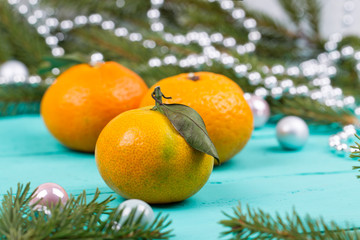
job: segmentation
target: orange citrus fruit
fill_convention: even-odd
[[[213,157],[192,148],[176,130],[166,116],[157,111],[151,110],[151,107],[146,107],[125,112],[110,121],[101,133],[96,144],[95,157],[98,169],[102,177],[109,187],[125,198],[134,198],[155,204],[176,202],[181,201],[195,194],[206,182],[212,172],[214,161]]]
[[[156,86],[160,86],[165,95],[169,95],[173,99],[165,99],[163,103],[178,103],[186,105],[194,109],[200,114],[204,121],[209,135],[216,148],[220,158],[220,162],[224,162],[230,159],[242,149],[250,138],[253,128],[253,116],[250,108],[243,96],[243,91],[237,84],[230,79],[222,75],[208,72],[198,72],[196,73],[186,74],[186,73],[171,77],[161,80],[151,87],[141,102],[140,106],[144,106],[151,105],[153,101],[151,94]]]
[[[72,149],[87,152],[94,152],[96,141],[101,131],[110,120],[122,112],[138,107],[141,100],[148,88],[143,80],[134,72],[115,62],[106,62],[91,66],[87,64],[82,64],[72,67],[60,75],[53,84],[49,87],[44,96],[41,103],[41,113],[44,121],[48,129],[56,139],[66,146]]]

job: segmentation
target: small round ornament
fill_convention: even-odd
[[[121,221],[115,223],[114,226],[118,231],[121,227],[129,217],[134,208],[136,210],[134,218],[134,223],[138,220],[141,215],[142,215],[142,217],[140,223],[141,225],[145,225],[149,224],[153,222],[155,218],[154,213],[150,205],[145,202],[141,200],[135,199],[131,199],[125,201],[119,205],[118,209],[119,213],[122,209]]]
[[[5,78],[9,81],[14,81],[18,78],[20,78],[23,80],[24,80],[29,76],[29,72],[27,68],[22,62],[15,60],[10,60],[0,65],[0,76]]]
[[[281,146],[285,149],[291,150],[295,150],[299,149],[304,146],[308,138],[309,134],[309,130],[307,125],[304,120],[298,117],[294,116],[288,116],[286,117],[285,117],[279,121],[276,127],[276,133],[277,139]]]
[[[40,210],[47,209],[57,205],[59,201],[60,201],[62,205],[65,205],[68,200],[68,195],[64,189],[59,185],[54,183],[46,183],[39,185],[33,196],[33,200],[32,198],[30,202],[30,206],[34,206],[35,209]]]
[[[255,128],[259,128],[264,126],[268,120],[270,116],[270,108],[268,103],[262,98],[258,96],[250,94],[244,94],[244,96],[250,107],[253,114],[254,120],[254,126]]]

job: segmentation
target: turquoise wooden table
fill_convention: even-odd
[[[271,124],[261,129],[254,131],[252,138],[244,150],[229,162],[215,168],[208,182],[201,191],[189,199],[180,203],[168,205],[153,206],[155,212],[162,212],[169,215],[173,222],[171,226],[174,230],[175,239],[218,239],[220,234],[225,229],[217,222],[225,218],[220,211],[231,212],[231,208],[237,205],[238,201],[273,213],[277,211],[283,213],[291,211],[294,206],[300,214],[310,213],[313,217],[321,215],[328,220],[335,220],[340,223],[348,221],[360,227],[360,213],[358,200],[360,196],[360,181],[356,179],[356,172],[350,169],[356,162],[344,156],[338,156],[330,152],[328,148],[328,136],[334,132],[330,130],[312,130],[308,143],[303,150],[294,152],[283,151],[278,145],[275,136],[275,128]],[[0,194],[4,194],[11,186],[15,188],[18,182],[25,183],[30,181],[33,188],[44,182],[55,182],[64,187],[68,193],[78,195],[84,188],[89,195],[93,194],[96,188],[100,189],[103,197],[113,194],[112,190],[105,184],[98,173],[93,155],[70,151],[59,144],[47,131],[40,117],[36,115],[9,117],[0,118]],[[119,196],[113,205],[120,204],[124,200]]]

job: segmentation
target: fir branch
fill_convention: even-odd
[[[281,22],[277,20],[262,12],[255,11],[249,9],[244,6],[247,16],[254,18],[257,22],[257,29],[261,32],[262,36],[261,41],[258,42],[256,47],[257,49],[257,56],[262,59],[267,58],[278,61],[280,58],[284,62],[290,60],[298,59],[300,50],[296,44],[297,34],[291,31]]]
[[[80,47],[77,51],[84,49],[92,49],[92,51],[100,50],[104,54],[111,59],[116,58],[120,58],[122,57],[128,60],[138,62],[142,60],[141,57],[140,50],[144,57],[150,55],[140,44],[135,42],[131,42],[125,39],[116,37],[114,34],[108,31],[105,31],[96,27],[88,27],[84,28],[80,28],[72,30],[71,34],[77,39],[77,42],[71,46],[70,42],[66,47],[71,47],[70,52],[76,51],[75,48]]]
[[[280,4],[289,17],[295,25],[298,38],[305,39],[312,52],[313,56],[321,50],[323,45],[323,41],[320,36],[320,32],[319,27],[321,7],[318,0],[302,0],[298,1],[294,0],[278,0]],[[306,27],[303,25],[306,24]]]
[[[48,86],[45,84],[41,84],[37,85],[33,84],[4,84],[0,86],[0,116],[8,116],[22,114],[28,114],[39,113],[40,105],[41,98]]]
[[[217,33],[221,28],[221,33],[226,37],[234,37],[239,43],[243,43],[247,42],[247,32],[242,25],[241,21],[237,21],[230,17],[229,13],[219,7],[219,2],[217,1],[210,3],[200,0],[169,0],[165,2],[164,8],[173,14],[168,14],[169,17],[168,22],[176,22],[178,28],[178,32],[184,32],[184,30],[196,29],[198,31],[204,31],[208,33]],[[171,26],[165,29],[171,32]]]
[[[345,95],[351,95],[358,99],[359,100],[358,90],[360,86],[360,84],[358,74],[355,67],[356,65],[356,60],[352,59],[343,59],[338,62],[338,70],[336,77],[332,80],[333,86],[340,87]]]
[[[298,29],[299,27],[304,13],[302,8],[299,7],[302,5],[300,5],[298,0],[278,0],[278,1],[285,12],[289,18]]]
[[[24,185],[18,184],[18,188],[14,196],[11,188],[5,196],[0,207],[0,239],[30,239],[34,240],[67,239],[167,239],[171,237],[171,230],[166,230],[171,222],[159,214],[153,222],[147,225],[140,225],[141,217],[135,218],[136,208],[131,212],[129,216],[123,223],[120,229],[115,228],[116,223],[121,221],[123,210],[118,210],[115,208],[111,208],[107,205],[115,199],[111,196],[102,201],[99,201],[100,193],[97,189],[93,198],[88,203],[85,191],[77,197],[71,196],[64,207],[60,204],[50,209],[52,215],[47,215],[42,211],[33,210],[29,205],[34,193],[29,194],[30,184]]]
[[[267,14],[266,13],[253,10],[250,9],[245,6],[241,6],[246,12],[246,16],[254,18],[257,22],[257,26],[262,33],[264,31],[268,33],[268,35],[277,39],[281,38],[285,39],[289,39],[293,40],[297,38],[297,34],[289,30],[283,23],[278,20],[273,18]]]
[[[340,49],[345,46],[348,45],[352,46],[355,49],[359,50],[360,48],[360,37],[356,35],[347,35],[349,36],[344,36],[343,38],[338,44],[339,49]]]
[[[233,215],[224,213],[227,218],[228,219],[220,221],[220,224],[231,229],[222,233],[223,236],[230,235],[232,240],[249,239],[261,239],[306,240],[315,239],[319,240],[332,239],[347,240],[360,238],[360,232],[355,228],[348,228],[344,229],[334,222],[327,223],[321,218],[314,219],[307,214],[303,219],[294,209],[292,214],[287,214],[284,218],[277,212],[274,217],[260,209],[253,209],[247,206],[244,210],[240,204],[235,208],[233,210]]]
[[[13,53],[13,50],[11,44],[7,35],[4,30],[3,31],[0,27],[0,62],[4,62],[12,57]]]
[[[226,37],[234,37],[238,43],[242,43],[247,42],[247,38],[248,32],[242,25],[241,21],[237,21],[232,18],[229,13],[223,10],[219,7],[217,2],[213,3],[209,3],[199,0],[168,0],[165,5],[166,9],[173,12],[172,16],[176,16],[175,19],[170,19],[170,22],[176,21],[182,30],[195,28],[204,31],[212,33],[217,32],[221,29],[221,33]],[[291,59],[291,60],[298,59],[300,50],[296,44],[295,40],[299,37],[299,33],[288,30],[286,26],[267,15],[261,12],[248,9],[245,5],[241,4],[241,8],[245,9],[247,17],[254,17],[257,21],[257,28],[262,32],[262,39],[257,44],[257,55],[262,58],[269,58],[273,60],[275,58],[284,60]]]
[[[147,63],[149,59],[155,56],[161,58],[165,57],[166,54],[162,51],[163,47],[171,49],[172,54],[181,57],[200,52],[200,47],[191,45],[183,46],[167,42],[158,34],[146,31],[142,32],[144,38],[152,40],[156,43],[156,47],[152,49],[144,48],[141,42],[134,42],[124,38],[120,38],[116,36],[110,31],[106,31],[96,27],[85,27],[72,30],[69,34],[73,41],[66,42],[63,46],[68,52],[90,52],[99,51],[103,53],[106,59],[110,59],[124,63],[128,66],[133,65],[135,71],[138,65]]]
[[[292,98],[283,98],[278,101],[273,99],[268,99],[271,105],[272,105],[271,109],[275,114],[278,113],[286,115],[293,115],[298,116],[306,120],[314,122],[321,124],[326,124],[337,123],[342,125],[355,124],[355,125],[359,124],[359,120],[349,111],[345,109],[341,108],[333,108],[319,102],[311,99],[307,97],[296,97]]]
[[[40,101],[43,94],[44,93],[48,86],[47,84],[39,84],[39,85],[23,83],[25,84],[19,84],[13,83],[15,84],[4,84],[0,85],[0,102],[29,102]]]
[[[349,147],[355,151],[351,152],[350,157],[351,158],[359,159],[358,160],[360,163],[360,143],[356,142],[354,143],[356,144]],[[360,172],[360,166],[353,166],[353,170],[356,170]],[[360,140],[360,136],[357,134],[355,134],[355,137],[359,140]],[[360,175],[356,175],[358,176],[356,177],[360,179]]]
[[[315,43],[317,43],[320,39],[320,28],[319,30],[321,9],[320,2],[317,0],[307,0],[305,1],[306,5],[305,10],[305,15],[307,19],[308,23],[309,26],[312,32],[312,38]]]
[[[10,41],[1,42],[2,48],[6,48],[13,49],[11,57],[23,62],[30,70],[30,72],[35,73],[38,66],[42,60],[42,57],[46,55],[50,55],[50,48],[46,45],[44,40],[36,31],[33,27],[28,24],[26,20],[13,10],[7,2],[8,1],[0,1],[0,34],[6,33],[5,34]]]
[[[146,14],[151,5],[149,1],[141,1],[137,0],[131,1],[126,1],[125,6],[119,7],[117,2],[121,1],[103,1],[81,0],[74,1],[72,0],[64,0],[60,1],[54,0],[44,0],[40,3],[47,7],[51,7],[57,10],[57,16],[61,19],[66,19],[73,16],[74,12],[78,15],[89,15],[95,13],[100,13],[110,19],[116,20],[117,18],[123,24],[128,24],[136,26],[141,26],[143,27],[148,25],[144,19],[146,19]]]

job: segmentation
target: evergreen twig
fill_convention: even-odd
[[[29,203],[35,193],[29,194],[30,184],[24,185],[19,184],[15,194],[11,188],[4,197],[1,203],[0,210],[0,239],[44,240],[59,239],[167,239],[171,237],[171,230],[167,229],[171,222],[168,220],[167,216],[163,217],[159,214],[153,222],[147,225],[140,225],[141,217],[135,219],[135,208],[130,214],[128,218],[124,220],[119,230],[115,227],[116,223],[121,222],[122,214],[122,210],[118,211],[117,208],[111,208],[107,205],[115,199],[111,196],[99,202],[100,193],[97,189],[92,200],[87,202],[85,191],[77,197],[71,196],[64,207],[60,204],[50,209],[52,215],[47,215],[42,211],[37,211],[30,207]]]
[[[20,114],[33,113],[38,113],[40,108],[40,103],[42,96],[47,88],[46,84],[33,85],[31,84],[8,84],[4,85],[0,85],[0,116],[8,116]]]
[[[283,9],[289,18],[294,24],[297,28],[300,28],[300,24],[304,13],[302,8],[299,7],[301,6],[298,0],[278,0],[278,1]]]
[[[349,111],[345,109],[341,108],[334,108],[326,105],[317,101],[313,101],[307,97],[295,97],[293,98],[283,98],[278,101],[273,99],[269,99],[272,105],[272,110],[275,114],[279,114],[292,115],[298,116],[306,120],[320,124],[326,124],[337,123],[343,125],[343,126],[351,124],[358,125],[359,121],[355,115]]]
[[[13,53],[13,50],[8,37],[4,30],[0,28],[0,62],[4,62],[9,59],[10,59]]]
[[[350,157],[353,158],[358,159],[359,163],[360,161],[360,143],[358,142],[353,143],[356,144],[349,147],[354,150],[350,155]],[[356,170],[360,172],[360,166],[353,166],[353,170]],[[359,140],[360,140],[360,136],[357,134],[355,134],[355,137]],[[360,175],[356,175],[358,176],[356,177],[360,179]]]
[[[307,19],[312,32],[314,34],[313,38],[318,41],[320,37],[319,33],[320,29],[319,28],[320,18],[321,8],[320,4],[318,0],[306,0],[306,17]]]
[[[227,218],[228,219],[220,221],[220,224],[231,229],[222,233],[222,236],[231,235],[231,240],[252,239],[260,239],[307,240],[321,240],[332,239],[345,240],[360,239],[360,233],[358,229],[349,227],[343,228],[333,221],[329,222],[325,222],[323,218],[313,218],[308,215],[302,218],[294,209],[292,214],[288,214],[282,216],[277,212],[274,217],[260,209],[253,209],[247,206],[243,209],[240,204],[235,208],[233,210],[233,215],[224,213]]]
[[[2,45],[1,49],[8,49],[7,53],[9,58],[14,58],[25,63],[29,67],[31,72],[35,72],[42,59],[43,56],[50,55],[50,48],[45,44],[45,40],[37,33],[35,28],[29,25],[25,19],[13,10],[10,6],[7,1],[0,1],[0,35],[2,35],[1,39],[8,39],[3,42],[1,41],[0,45]]]

